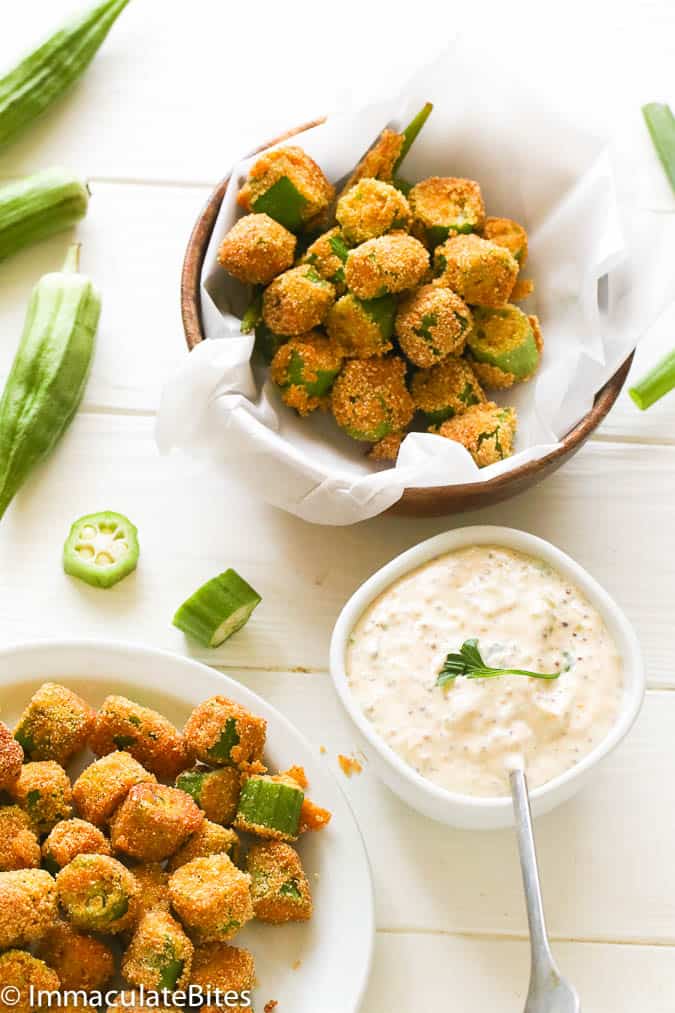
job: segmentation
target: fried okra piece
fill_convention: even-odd
[[[225,236],[219,249],[218,256],[219,263],[232,276],[243,283],[267,285],[275,277],[293,265],[297,237],[266,214],[249,214],[238,220]]]
[[[24,754],[21,745],[16,741],[7,727],[0,721],[0,791],[4,791],[10,788],[18,779],[24,759]]]
[[[468,356],[475,373],[486,386],[501,389],[509,388],[515,383],[529,380],[536,372],[540,362],[543,344],[537,316],[528,316],[515,306],[508,305],[500,309],[477,308],[474,315],[475,326],[467,341]]]
[[[23,766],[19,778],[11,787],[9,793],[11,797],[27,814],[32,826],[38,834],[48,833],[59,822],[70,817],[72,813],[72,787],[66,771],[54,761],[39,761],[27,763]]]
[[[434,265],[438,285],[452,289],[472,306],[501,307],[507,303],[517,279],[518,263],[510,252],[504,247],[475,235],[462,235],[448,240],[436,248],[434,255]]]
[[[138,924],[122,961],[122,975],[128,983],[153,991],[184,989],[189,985],[194,949],[192,943],[179,923],[166,911],[156,909],[144,915]]]
[[[230,858],[234,865],[238,863],[240,851],[240,840],[235,831],[205,819],[201,827],[188,840],[169,860],[167,867],[170,873],[197,858],[223,854]]]
[[[485,221],[485,208],[479,184],[475,180],[449,177],[431,177],[421,181],[410,190],[408,198],[414,219],[413,232],[433,247],[454,235],[481,231]]]
[[[335,287],[321,276],[313,266],[306,264],[291,269],[276,277],[263,293],[263,321],[274,334],[291,336],[303,334],[320,325],[325,319],[335,300]]]
[[[131,927],[136,920],[139,886],[132,873],[117,860],[108,856],[87,854],[78,856],[56,875],[56,884],[59,903],[64,915],[74,927],[85,931],[107,934],[117,934]]]
[[[508,218],[496,217],[487,217],[482,228],[482,237],[506,248],[510,251],[522,269],[526,262],[528,253],[528,239],[526,231],[520,224]]]
[[[14,871],[39,867],[41,858],[39,841],[28,816],[19,806],[0,806],[0,872]]]
[[[20,1013],[38,1013],[43,1008],[39,1001],[39,992],[57,992],[61,984],[57,973],[42,960],[18,949],[11,949],[0,955],[0,985],[16,989],[18,1000],[16,1004],[4,1003],[0,1004],[3,1008]]]
[[[464,413],[472,406],[485,402],[487,399],[471,366],[467,361],[456,356],[450,356],[436,366],[418,371],[412,378],[411,392],[416,408],[424,413],[428,423],[437,425],[448,419]]]
[[[280,347],[272,361],[270,375],[274,383],[279,386],[284,403],[304,416],[321,407],[329,405],[326,398],[342,366],[343,356],[340,348],[324,336],[315,331],[291,339]]]
[[[439,435],[460,443],[469,451],[478,467],[484,467],[507,458],[512,454],[518,416],[513,408],[504,408],[492,402],[486,402],[469,408],[464,414],[447,420],[438,429],[434,429]]]
[[[267,215],[292,232],[296,232],[326,211],[334,196],[334,189],[319,166],[300,147],[287,146],[265,152],[255,162],[244,185],[237,196],[238,204],[246,210]]]
[[[134,784],[146,782],[155,782],[155,776],[147,770],[127,752],[119,751],[107,755],[96,761],[84,770],[73,786],[73,800],[81,816],[86,820],[100,827],[105,825]]]
[[[261,761],[266,737],[266,721],[225,697],[215,696],[203,702],[194,709],[185,726],[184,731],[190,750],[201,762],[215,766],[234,766],[242,770],[260,771],[265,769]]]
[[[344,195],[362,179],[369,178],[392,182],[397,166],[401,160],[405,137],[387,128],[381,134],[375,143],[368,151],[349,178],[340,195]]]
[[[65,921],[59,919],[38,944],[36,954],[58,973],[62,989],[83,990],[88,991],[101,989],[113,977],[115,970],[115,958],[112,950],[105,942],[92,936],[78,932]]]
[[[344,293],[345,287],[344,265],[349,251],[349,246],[340,228],[336,226],[316,239],[307,249],[302,259],[302,263],[312,265],[321,277],[333,284],[338,294]]]
[[[65,768],[74,754],[85,748],[95,713],[83,699],[64,686],[49,682],[41,686],[31,699],[23,713],[14,731],[14,736],[23,748],[26,758],[35,761],[52,760]]]
[[[533,294],[535,290],[535,285],[532,279],[521,278],[519,275],[510,297],[511,302],[523,301]]]
[[[301,811],[304,800],[304,791],[294,779],[286,775],[254,775],[246,780],[243,785],[234,826],[238,830],[251,833],[266,838],[290,841],[296,840],[300,832],[300,823]]]
[[[191,984],[200,987],[203,992],[218,990],[222,993],[234,993],[240,995],[253,989],[255,982],[255,968],[254,957],[248,950],[223,943],[211,943],[196,947],[192,967]]]
[[[97,713],[89,742],[90,748],[99,758],[120,749],[127,751],[147,770],[164,780],[174,780],[179,772],[189,766],[191,762],[184,737],[168,719],[152,709],[142,706],[122,696],[108,696]]]
[[[395,230],[408,230],[411,222],[411,211],[407,200],[401,192],[389,183],[366,177],[341,196],[337,204],[336,217],[345,237],[350,244],[355,245],[380,236]]]
[[[227,942],[254,916],[250,892],[250,877],[236,868],[226,855],[220,854],[196,859],[182,866],[171,875],[169,886],[172,907],[185,927],[199,943],[210,942]]]
[[[365,242],[349,253],[345,268],[346,285],[357,297],[367,300],[403,291],[418,285],[429,269],[429,256],[427,250],[418,240],[404,233],[395,232]]]
[[[449,289],[429,284],[421,287],[404,298],[398,308],[395,327],[401,349],[413,364],[425,368],[433,366],[450,354],[461,355],[464,349],[466,338],[472,327],[472,314],[461,298]]]
[[[367,456],[372,460],[385,462],[396,461],[405,434],[401,433],[396,433],[385,437],[373,445],[369,451]]]
[[[161,862],[175,852],[204,822],[204,813],[188,794],[178,789],[155,783],[142,783],[133,786],[111,820],[111,843],[114,851],[145,862]]]
[[[27,947],[42,937],[54,925],[57,915],[56,890],[53,878],[45,871],[38,868],[14,871],[0,872],[0,950],[15,947]]]
[[[333,343],[339,347],[345,357],[362,359],[383,355],[392,350],[393,346],[391,340],[394,330],[394,320],[396,312],[396,302],[393,296],[388,295],[378,299],[368,300],[361,300],[351,293],[343,295],[330,309],[326,322],[327,331]]]
[[[403,431],[413,417],[415,407],[405,384],[406,366],[403,359],[393,356],[384,359],[350,360],[334,385],[332,395],[332,410],[338,426],[354,439],[362,441],[376,443],[386,436]]]
[[[292,921],[305,921],[310,919],[312,914],[312,900],[309,884],[297,852],[288,844],[278,841],[255,843],[248,852],[246,868],[251,877],[251,890],[255,915],[258,920],[274,924]]]
[[[99,828],[84,820],[78,818],[74,818],[57,823],[42,844],[42,854],[44,866],[54,875],[73,860],[78,854],[95,854],[112,855],[110,843]]]
[[[207,819],[228,827],[234,821],[241,789],[240,774],[236,768],[228,767],[211,770],[205,767],[199,767],[181,773],[176,781],[176,787],[189,794],[203,811]]]
[[[146,863],[132,867],[131,871],[138,887],[138,901],[136,909],[136,919],[137,923],[145,914],[157,909],[167,911],[171,908],[168,889],[169,874],[160,863]]]

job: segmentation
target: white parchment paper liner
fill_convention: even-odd
[[[378,466],[366,459],[363,447],[339,432],[331,417],[317,413],[305,420],[284,406],[262,368],[250,362],[254,339],[240,334],[239,320],[248,299],[245,289],[219,269],[216,256],[219,243],[238,215],[235,196],[254,159],[235,165],[206,256],[202,280],[202,309],[206,340],[192,352],[163,392],[156,436],[162,452],[176,447],[193,454],[204,453],[246,483],[254,495],[314,523],[346,525],[378,514],[400,499],[405,488],[477,483],[548,454],[590,408],[596,394],[675,295],[675,271],[670,267],[675,240],[675,216],[654,213],[653,164],[646,137],[633,132],[623,145],[589,135],[538,104],[493,63],[488,75],[479,55],[462,42],[416,74],[398,97],[338,116],[292,140],[304,148],[335,182],[348,173],[385,124],[401,128],[428,98],[435,109],[402,168],[411,182],[432,175],[456,175],[480,180],[489,214],[510,216],[526,225],[530,238],[530,256],[523,275],[535,279],[536,293],[523,308],[539,315],[546,343],[541,369],[534,380],[493,397],[518,409],[519,426],[514,457],[480,470],[461,445],[423,432],[407,435],[395,467]]]

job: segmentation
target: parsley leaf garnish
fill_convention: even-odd
[[[560,671],[552,673],[539,673],[525,670],[508,668],[508,669],[493,668],[486,665],[480,652],[477,639],[468,639],[462,645],[458,653],[449,653],[437,677],[436,685],[442,688],[457,677],[462,676],[469,679],[490,678],[506,675],[518,675],[549,680],[559,678]]]

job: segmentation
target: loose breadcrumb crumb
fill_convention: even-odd
[[[360,774],[363,769],[362,764],[357,760],[355,756],[346,756],[342,754],[338,754],[338,762],[342,770],[346,777],[350,778],[355,774]]]

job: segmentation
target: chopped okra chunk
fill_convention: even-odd
[[[413,186],[408,196],[414,219],[413,232],[434,247],[443,242],[453,235],[480,231],[485,221],[485,208],[479,184],[475,180],[449,177],[430,177]]]
[[[289,340],[289,336],[280,335],[276,334],[269,329],[262,319],[255,327],[255,350],[260,354],[267,365],[270,365],[276,353],[283,344]]]
[[[282,775],[252,775],[243,785],[234,826],[237,830],[249,832],[262,837],[288,841],[296,840],[300,831],[300,817],[305,794],[293,779]]]
[[[368,453],[369,459],[377,461],[387,462],[396,461],[405,433],[396,433],[386,436],[372,446]]]
[[[39,867],[41,860],[40,844],[36,833],[26,812],[16,805],[0,805],[0,872],[6,872]]]
[[[326,322],[326,328],[331,339],[341,350],[345,357],[362,359],[383,355],[392,350],[393,346],[390,340],[393,334],[396,303],[393,296],[388,295],[378,299],[361,300],[351,293],[347,293],[337,300],[329,312]]]
[[[526,231],[520,224],[508,218],[496,217],[486,217],[482,232],[482,237],[504,247],[510,251],[522,269],[526,263],[528,252],[528,239]]]
[[[428,422],[437,425],[448,419],[463,414],[471,407],[486,401],[486,397],[470,364],[463,359],[455,356],[450,356],[436,366],[418,371],[413,377],[411,384],[411,392],[416,408],[424,413]]]
[[[172,855],[167,866],[169,872],[173,872],[197,858],[209,857],[213,855],[227,855],[235,865],[239,859],[240,843],[239,838],[235,831],[207,819],[179,850]]]
[[[64,686],[48,682],[40,687],[32,697],[14,729],[14,737],[21,746],[27,758],[31,760],[52,760],[65,767],[76,752],[85,748],[94,719],[94,712],[83,699]]]
[[[246,868],[251,877],[251,890],[255,915],[258,920],[269,923],[278,924],[293,921],[304,921],[310,919],[312,914],[312,900],[309,884],[298,853],[289,845],[281,841],[272,840],[254,844],[248,852]]]
[[[470,453],[478,467],[484,467],[507,458],[512,454],[517,422],[516,411],[512,408],[504,408],[491,401],[470,407],[464,414],[447,420],[437,429],[432,430],[441,436],[461,443]]]
[[[115,859],[107,856],[87,854],[78,856],[57,875],[56,882],[59,904],[68,921],[75,927],[82,930],[110,934],[117,934],[131,927],[135,920],[138,897],[138,885],[132,873]]]
[[[97,712],[90,737],[89,746],[96,756],[100,757],[118,750],[126,750],[147,769],[162,779],[173,780],[179,772],[189,766],[190,759],[184,737],[164,716],[149,708],[140,705],[122,696],[113,695],[106,698]]]
[[[176,780],[176,787],[189,794],[204,812],[208,820],[224,825],[230,825],[235,818],[241,787],[240,774],[236,767],[224,767],[214,770],[199,767],[181,773]]]
[[[289,270],[278,276],[265,290],[263,296],[263,319],[268,328],[273,332],[280,335],[299,335],[305,333],[322,324],[335,300],[335,287],[323,278],[311,264],[304,264]]]
[[[404,233],[396,232],[367,241],[350,251],[346,262],[345,275],[347,286],[358,297],[365,300],[376,299],[388,294],[397,293],[416,286],[427,273],[429,266],[429,256],[427,250],[418,240]]]
[[[169,886],[172,907],[191,936],[197,943],[216,942],[228,942],[254,916],[250,892],[250,877],[236,868],[226,855],[220,854],[208,857],[198,858],[182,866],[171,875]]]
[[[167,911],[155,909],[144,915],[137,925],[128,948],[122,960],[122,973],[126,981],[133,985],[152,991],[183,989],[189,984],[194,950],[193,945],[181,926]]]
[[[20,744],[4,724],[0,721],[0,791],[5,791],[18,779],[25,754]]]
[[[349,245],[339,227],[335,227],[317,238],[307,249],[302,259],[302,263],[308,264],[314,267],[321,277],[333,284],[338,294],[344,293],[345,285],[344,267],[349,250]]]
[[[446,241],[436,248],[434,255],[434,266],[438,285],[452,289],[472,306],[501,307],[507,303],[517,279],[518,263],[509,251],[504,247],[475,235],[460,235]]]
[[[170,911],[170,901],[168,888],[169,874],[161,863],[151,862],[133,866],[131,870],[139,890],[136,911],[136,925],[143,916],[151,911],[157,910]]]
[[[16,1013],[38,1013],[39,1007],[30,1001],[31,993],[36,996],[40,993],[57,993],[60,988],[60,981],[57,973],[42,960],[19,949],[10,949],[4,953],[0,953],[0,981],[5,988],[14,988],[20,997],[19,1003],[15,1005],[4,1004],[6,1009],[11,1009]]]
[[[225,236],[219,249],[218,256],[219,263],[228,273],[242,282],[255,285],[266,285],[276,276],[292,266],[295,254],[296,238],[292,233],[266,214],[249,214],[238,220]]]
[[[48,872],[40,869],[25,869],[21,870],[0,872],[0,916],[0,950],[16,947],[27,947],[43,937],[54,924],[57,917],[57,905],[55,884]]]
[[[221,696],[215,696],[202,703],[193,710],[185,726],[184,733],[191,751],[199,761],[215,766],[235,766],[242,770],[263,771],[262,757],[266,736],[266,721],[248,711],[237,703]]]
[[[145,782],[154,782],[156,778],[128,753],[122,750],[109,754],[89,765],[80,775],[73,786],[73,800],[81,817],[96,826],[102,827],[107,823],[117,807],[124,799],[133,785]]]
[[[529,380],[538,369],[541,355],[542,343],[537,317],[529,317],[516,306],[508,305],[499,309],[477,308],[474,312],[474,327],[467,340],[469,360],[477,376],[487,387],[508,388],[515,383]]]
[[[411,222],[411,210],[406,198],[394,185],[372,178],[364,178],[341,196],[337,204],[336,217],[344,235],[348,242],[355,245],[395,230],[407,230]]]
[[[110,588],[136,569],[139,556],[138,532],[136,528],[125,516],[109,511],[86,515],[74,522],[64,546],[63,563],[65,572],[95,587]]]
[[[334,385],[332,395],[332,410],[337,423],[353,439],[374,443],[393,433],[400,433],[412,419],[414,412],[413,401],[405,385],[406,365],[402,359],[394,356],[382,359],[350,360]]]
[[[133,786],[113,817],[111,823],[111,841],[114,852],[123,854],[141,861],[160,862],[172,855],[204,822],[204,813],[188,794],[178,789],[155,783],[142,783]]]
[[[374,178],[388,182],[392,182],[397,167],[400,162],[404,143],[404,136],[387,128],[380,135],[373,146],[369,149],[348,180],[340,194],[342,196],[361,180],[365,178]]]
[[[422,286],[406,296],[399,305],[395,327],[401,350],[413,364],[422,367],[429,367],[438,363],[450,354],[461,355],[472,324],[471,312],[461,298],[449,289],[430,284]]]
[[[342,366],[343,356],[340,348],[324,336],[314,331],[291,339],[278,350],[271,364],[271,379],[281,388],[283,402],[304,416],[327,404],[326,398]]]
[[[111,855],[110,843],[99,828],[84,820],[75,818],[58,822],[42,844],[43,865],[54,875],[73,860],[78,854],[98,854]]]
[[[196,948],[193,962],[191,983],[198,986],[205,992],[219,990],[224,994],[230,992],[240,994],[252,990],[255,983],[255,967],[253,955],[246,949],[222,943],[211,943]]]
[[[36,949],[36,954],[58,973],[62,990],[82,990],[87,991],[102,989],[113,977],[115,969],[115,959],[111,947],[102,940],[76,930],[65,921],[59,920],[40,941]]]
[[[23,766],[19,777],[9,790],[10,797],[25,811],[34,829],[40,834],[48,833],[59,822],[70,817],[72,813],[72,790],[70,781],[64,769],[54,761],[29,762]]]
[[[229,569],[203,585],[179,607],[173,618],[174,625],[206,647],[217,647],[245,626],[254,610],[263,599],[234,569]]]
[[[302,149],[294,146],[287,146],[266,152],[257,159],[250,171],[247,179],[238,196],[238,203],[248,211],[266,214],[291,231],[296,232],[327,209],[334,195],[334,190],[321,169]]]

